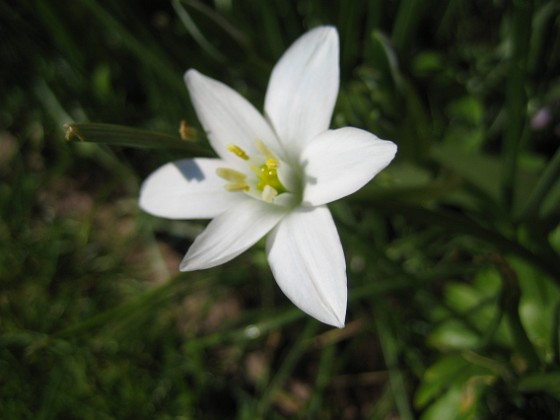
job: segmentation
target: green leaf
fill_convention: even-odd
[[[448,391],[425,411],[421,418],[423,420],[452,419],[463,418],[458,416],[458,412],[457,407],[460,406],[461,400],[461,390],[455,387]]]
[[[450,319],[434,329],[428,338],[428,343],[432,346],[441,350],[450,349],[471,349],[476,347],[480,340],[480,336],[459,320]]]
[[[525,392],[544,392],[549,394],[560,400],[560,372],[556,371],[556,372],[539,373],[529,374],[521,378],[518,385],[520,391]]]
[[[425,406],[444,391],[453,380],[458,378],[458,374],[466,368],[467,362],[459,355],[455,354],[442,358],[429,368],[425,373],[421,384],[416,395],[415,402],[416,406],[421,408]]]
[[[545,275],[533,266],[523,261],[516,258],[507,259],[517,274],[521,291],[521,295],[519,309],[520,318],[530,340],[542,359],[545,359],[552,351],[554,345],[551,335],[555,324],[556,310],[557,306],[560,301],[560,291],[556,285],[552,282],[553,279]]]
[[[501,191],[501,181],[503,169],[503,164],[498,158],[473,152],[468,152],[462,147],[454,145],[446,145],[432,148],[431,157],[444,167],[458,174],[462,177],[470,184],[483,193],[495,203],[499,203]],[[534,188],[537,181],[537,176],[534,170],[519,166],[517,174],[514,194],[515,198],[513,205],[513,213],[526,204],[526,198],[530,195]]]
[[[475,362],[480,358],[472,353],[470,359],[461,354],[453,354],[443,357],[426,371],[415,398],[415,403],[418,408],[427,407],[421,418],[425,420],[450,418],[457,419],[464,419],[471,418],[476,412],[479,400],[486,388],[496,380],[497,375],[481,361]]]
[[[493,377],[486,375],[472,376],[462,387],[454,386],[445,392],[443,396],[436,401],[421,415],[421,420],[436,420],[445,419],[466,420],[475,418],[478,411],[479,404],[479,400],[490,383],[493,382]]]
[[[488,196],[494,201],[498,200],[500,192],[500,182],[501,164],[497,159],[479,154],[466,152],[459,147],[446,145],[432,148],[432,157],[443,166],[459,174],[468,182]]]

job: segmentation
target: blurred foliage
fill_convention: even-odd
[[[0,389],[0,418],[285,418],[518,418],[529,419],[558,418],[560,414],[560,12],[558,2],[541,0],[409,1],[321,1],[180,0],[137,2],[30,0],[16,3],[0,2],[0,92]],[[337,26],[341,41],[341,89],[332,126],[356,125],[399,144],[398,159],[361,192],[331,206],[347,255],[350,296],[347,328],[333,331],[302,314],[280,295],[259,247],[220,268],[185,274],[176,273],[179,260],[203,225],[197,222],[172,222],[148,217],[137,210],[138,184],[160,164],[178,157],[209,154],[181,76],[191,66],[233,87],[261,109],[270,70],[283,51],[304,31],[321,23]],[[65,143],[64,124],[90,121],[142,128],[137,150],[129,140],[141,132],[80,123],[74,137],[98,142],[108,133],[106,144]],[[180,143],[177,130],[184,119],[192,138]],[[150,149],[156,131],[171,147]]]

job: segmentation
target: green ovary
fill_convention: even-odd
[[[278,177],[278,170],[280,163],[265,145],[259,140],[257,140],[257,147],[261,154],[266,159],[264,164],[257,166],[254,161],[243,149],[236,145],[227,146],[227,150],[234,154],[242,160],[247,161],[248,167],[257,177],[257,184],[253,188],[259,191],[260,197],[267,202],[273,202],[278,195],[288,191],[280,181]],[[224,186],[226,190],[232,192],[249,192],[251,188],[250,184],[247,180],[247,175],[234,169],[222,168],[217,168],[217,175],[230,182]]]
[[[258,168],[256,172],[258,178],[258,182],[256,186],[257,190],[263,191],[267,185],[271,187],[279,194],[286,192],[288,191],[279,180],[277,172],[278,162],[273,159],[268,159],[266,163]]]

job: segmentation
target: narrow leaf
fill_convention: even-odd
[[[542,373],[538,372],[529,374],[521,378],[519,382],[519,389],[524,392],[545,392],[557,398],[560,398],[560,372],[550,372]]]

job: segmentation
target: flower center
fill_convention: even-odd
[[[236,145],[229,145],[227,150],[234,154],[241,159],[247,162],[247,166],[253,176],[249,177],[247,174],[233,169],[225,168],[217,168],[217,175],[229,182],[225,187],[226,191],[237,192],[243,191],[256,193],[262,199],[267,202],[273,202],[276,196],[288,191],[284,186],[279,179],[277,170],[280,166],[280,162],[260,140],[256,140],[256,144],[261,156],[251,157],[240,147]]]

